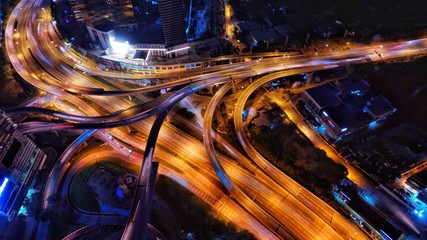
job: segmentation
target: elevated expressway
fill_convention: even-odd
[[[365,61],[382,61],[386,58],[423,55],[425,50],[425,39],[385,44],[381,46],[368,46],[346,51],[328,53],[323,56],[313,56],[303,55],[287,57],[282,56],[247,62],[240,62],[218,66],[214,68],[179,71],[173,70],[160,77],[167,78],[175,78],[179,74],[196,76],[175,79],[167,83],[158,85],[152,88],[147,88],[124,90],[111,90],[100,84],[94,79],[74,70],[75,62],[73,68],[69,59],[51,44],[47,44],[45,32],[35,33],[34,21],[41,21],[36,19],[41,1],[22,1],[15,10],[8,23],[6,34],[6,45],[12,64],[21,76],[29,82],[39,88],[48,92],[62,97],[84,109],[86,114],[97,117],[98,113],[88,106],[85,102],[69,93],[84,95],[112,95],[121,96],[170,87],[208,79],[214,82],[228,81],[287,69],[314,66],[331,67],[341,64],[352,64]],[[116,97],[104,98],[94,97],[87,98],[102,106],[106,106],[110,112],[118,112],[129,106],[130,102]],[[113,78],[133,79],[148,78],[148,76],[113,73],[109,73],[93,68],[90,74]],[[230,179],[226,180],[221,175],[226,176],[227,168],[224,170],[214,167],[220,175],[219,179],[229,189],[234,180],[240,184],[248,184],[247,180],[242,181]],[[275,222],[274,218],[280,218],[280,211],[271,211],[272,216],[271,221]],[[377,56],[374,52],[381,47],[382,57]],[[283,228],[290,225],[286,220],[281,220]],[[19,19],[15,35],[13,29],[19,14]],[[268,219],[263,221],[266,226],[273,228]],[[304,222],[300,217],[295,217],[293,221]],[[258,175],[252,179],[257,183],[266,184],[262,182],[258,182]],[[111,127],[120,125],[105,125],[97,127]],[[309,235],[299,235],[292,233],[297,237],[305,237]],[[200,169],[209,169],[206,164]],[[247,203],[257,208],[252,201]],[[167,141],[162,143],[160,145],[167,146]],[[233,166],[233,170],[240,171],[237,167]],[[289,206],[281,208],[289,211]],[[317,238],[323,238],[329,235],[322,235]],[[48,29],[47,33],[52,34],[52,30]],[[268,204],[264,204],[263,208],[268,208]],[[246,190],[254,188],[246,186]],[[147,126],[140,128],[147,130]],[[264,186],[267,190],[271,186]],[[261,214],[260,209],[255,212]],[[91,124],[99,124],[95,121]],[[257,214],[251,213],[257,217]]]
[[[170,97],[173,101],[168,100],[164,102],[169,104],[169,106],[173,106],[178,102],[185,96],[201,88],[205,87],[209,83],[198,82],[191,85],[180,90]],[[300,238],[304,239],[308,237],[312,238],[317,235],[318,236],[324,236],[320,233],[324,230],[323,227],[324,224],[320,221],[323,224],[319,224],[320,228],[319,229],[315,228],[315,221],[312,220],[310,221],[305,220],[305,227],[299,230],[297,235],[299,239]],[[274,211],[280,213],[280,215],[284,215],[288,214],[290,218],[286,220],[282,220],[282,223],[287,221],[293,223],[293,228],[297,228],[298,224],[296,222],[292,221],[293,215],[298,215],[303,216],[299,221],[302,219],[316,219],[316,215],[309,216],[305,216],[304,212],[292,213],[294,209],[301,208],[302,206],[297,207],[298,203],[293,203],[297,206],[279,207]],[[326,235],[322,238],[335,239],[340,237],[336,235],[337,236],[331,235]],[[291,204],[294,200],[290,199],[292,197],[288,197],[286,200],[285,205]],[[244,204],[244,198],[238,202],[246,207],[249,204]],[[135,121],[132,115],[131,117],[128,118],[132,120],[126,123],[131,123]],[[266,206],[276,205],[279,203],[272,203],[268,204],[268,200]],[[95,126],[98,127],[104,127],[105,122],[103,123],[97,123],[101,126]],[[285,226],[278,223],[277,222],[273,229],[277,226]],[[240,196],[245,195],[241,194],[236,194],[236,198],[238,197],[243,198]],[[264,197],[261,194],[258,198],[259,201]],[[63,128],[54,128],[50,130],[57,130]],[[65,116],[68,114],[63,114],[61,115],[54,115],[57,116]],[[160,104],[159,106],[160,110],[164,105]],[[113,120],[116,114],[111,114]],[[88,126],[94,127],[93,122]],[[313,69],[304,69],[304,71],[311,70],[315,70]],[[268,199],[268,195],[263,198]],[[331,231],[329,234],[333,233],[335,231]],[[316,231],[310,231],[310,229],[314,230]],[[55,112],[53,111],[46,111],[49,112]],[[124,119],[123,122],[127,122]],[[231,181],[227,181],[231,184]],[[280,199],[280,196],[276,197]],[[263,221],[264,223],[267,219]],[[286,211],[282,210],[286,209]]]
[[[76,66],[91,61],[74,54],[69,49],[64,53],[56,47],[64,45],[51,24],[49,11],[41,10],[42,0],[31,1],[27,0],[19,3],[8,22],[6,29],[6,47],[13,66],[22,77],[30,83],[40,89],[58,95],[64,95],[64,93],[70,93],[82,95],[112,95],[121,96],[140,93],[167,88],[191,82],[219,76],[237,77],[241,75],[256,75],[281,70],[307,66],[307,60],[313,61],[312,65],[316,65],[316,60],[343,60],[351,63],[354,59],[370,57],[381,61],[388,57],[402,57],[421,54],[419,47],[425,47],[425,39],[419,39],[411,41],[387,43],[380,45],[364,46],[342,51],[332,51],[322,55],[291,55],[263,54],[270,58],[264,59],[259,59],[247,62],[241,60],[248,58],[258,58],[258,55],[239,57],[220,57],[230,61],[234,59],[237,63],[219,65],[207,68],[186,70],[176,69],[164,71],[163,75],[156,76],[141,74],[126,74],[100,70],[94,67],[95,63],[88,64],[82,71],[86,73],[91,70],[91,75],[102,77],[124,79],[171,78],[171,80],[157,85],[136,89],[129,89],[125,91],[118,89],[107,89],[105,85],[101,84],[91,77],[79,71],[73,71]],[[378,57],[375,51],[383,53],[382,58]]]

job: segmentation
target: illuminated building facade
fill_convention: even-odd
[[[4,113],[0,113],[0,214],[11,220],[16,216],[32,183],[34,176],[44,163],[46,156],[32,141],[17,130],[17,125],[10,120]]]

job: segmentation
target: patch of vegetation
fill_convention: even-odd
[[[228,119],[225,133],[221,132],[217,132],[218,136],[219,135],[226,141],[241,153],[245,154],[245,150],[243,148],[240,144],[236,134],[235,135],[234,120],[232,119]],[[215,118],[213,121],[213,127],[214,129],[216,125],[215,122]]]
[[[325,151],[314,147],[310,141],[306,139],[298,132],[296,127],[292,124],[283,124],[273,129],[254,126],[251,129],[251,142],[258,151],[275,166],[325,201],[330,204],[335,203],[331,194],[331,185],[335,184],[340,180],[346,176],[347,172],[346,168],[340,164],[336,163],[326,155]]]
[[[163,200],[167,203],[169,209],[173,209],[174,227],[177,233],[181,233],[182,229],[184,233],[191,232],[198,239],[213,239],[217,237],[221,239],[256,239],[253,235],[246,230],[237,229],[233,223],[219,220],[211,210],[209,206],[186,189],[171,179],[164,176],[159,176],[156,183],[155,193]],[[153,211],[150,218],[152,225],[159,229],[165,229],[164,222],[160,216]],[[179,236],[170,236],[170,239],[177,239]]]
[[[4,37],[3,35],[2,46],[0,49],[0,96],[2,96],[0,99],[0,106],[5,107],[10,107],[15,106],[22,102],[26,100],[29,96],[26,91],[28,87],[33,88],[23,80],[22,84],[15,79],[11,65],[6,52],[5,47]],[[6,29],[7,20],[8,20],[11,12],[19,0],[2,0],[1,5],[1,9],[3,16],[2,18],[3,22],[3,29]]]
[[[100,212],[100,206],[97,200],[96,200],[94,191],[86,184],[92,174],[96,171],[97,166],[93,165],[91,167],[82,170],[77,173],[72,182],[70,188],[70,200],[73,204],[79,208],[87,211],[96,212]]]
[[[174,110],[176,113],[187,119],[191,121],[194,121],[195,114],[187,109],[188,108],[182,107],[175,107]]]
[[[137,174],[138,172],[137,166],[131,165],[126,165],[126,168],[116,163],[121,160],[115,159],[110,159],[108,160],[104,160],[79,171],[74,177],[70,187],[70,199],[74,205],[82,209],[88,211],[97,212],[101,209],[97,200],[96,200],[94,191],[87,185],[87,183],[91,176],[96,170],[100,168],[104,168],[109,169],[120,174],[123,174],[127,172],[131,172],[133,174]]]

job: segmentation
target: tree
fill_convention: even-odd
[[[247,230],[245,229],[244,229],[238,234],[237,238],[243,240],[254,240],[256,239],[254,235]]]

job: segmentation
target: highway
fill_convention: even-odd
[[[262,165],[258,164],[257,178],[265,181],[275,192],[268,195],[267,198],[273,196],[279,199],[283,198],[281,207],[288,205],[287,212],[280,215],[285,217],[287,213],[296,216],[300,215],[299,219],[302,223],[294,222],[291,228],[297,228],[300,223],[300,231],[295,231],[299,239],[306,239],[319,237],[326,239],[337,239],[341,238],[354,239],[354,238],[361,239],[365,236],[363,232],[347,222],[344,218],[338,218],[339,214],[324,202],[313,195],[307,196],[306,192],[310,193],[300,185],[281,172],[276,173],[269,170],[275,167],[267,162]],[[206,109],[203,135],[206,148],[213,166],[216,166],[220,170],[222,167],[216,155],[212,139],[211,129],[214,110],[221,100],[222,96],[232,87],[232,84],[227,84],[220,89],[213,98]],[[312,71],[314,69],[303,69],[301,70],[291,70],[284,72],[280,72],[281,75],[286,76],[297,74],[301,71],[302,72]],[[241,157],[238,158],[240,163],[250,169],[253,167],[251,162]],[[275,174],[285,179],[282,181],[277,181],[271,174]],[[260,198],[269,191],[260,191],[256,198]],[[337,227],[337,218],[339,222],[346,224],[344,227]],[[250,157],[252,157],[248,150],[246,145],[242,145]],[[327,211],[317,206],[320,205],[328,207]],[[272,182],[270,178],[271,177],[277,182]],[[332,228],[326,227],[325,222]],[[241,94],[239,100],[244,98]],[[322,237],[322,234],[329,234]],[[263,170],[266,174],[261,174]],[[275,204],[271,202],[267,205]],[[289,221],[289,217],[284,221]],[[267,75],[276,78],[276,76]],[[241,110],[239,116],[241,119]],[[278,184],[279,186],[273,187]]]
[[[74,67],[61,64],[65,61],[69,61],[69,56],[60,51],[55,45],[61,44],[55,31],[50,30],[49,11],[40,11],[41,0],[38,0],[25,5],[23,9],[19,10],[19,20],[17,26],[18,31],[13,34],[7,34],[6,47],[14,67],[28,82],[47,92],[54,92],[59,95],[64,92],[78,94],[121,96],[162,89],[194,81],[202,80],[218,76],[220,71],[223,76],[248,76],[307,65],[307,58],[313,61],[312,66],[318,60],[326,60],[330,61],[344,59],[347,63],[352,63],[353,59],[363,58],[366,56],[383,60],[391,55],[398,55],[402,57],[406,55],[419,55],[419,49],[411,49],[411,47],[425,44],[425,39],[412,40],[410,44],[406,42],[361,47],[344,51],[330,52],[327,56],[293,55],[272,54],[268,59],[263,59],[257,55],[251,56],[260,58],[256,60],[239,62],[214,66],[217,70],[210,68],[177,71],[173,70],[169,71],[168,76],[158,76],[154,78],[175,78],[174,80],[156,85],[138,89],[120,90],[113,90],[105,89],[105,86],[94,87],[93,78],[79,71],[73,71]],[[90,75],[112,78],[135,79],[145,79],[149,76],[134,74],[118,74],[104,71],[94,68]],[[12,15],[8,22],[7,32],[13,32],[15,20]],[[38,30],[37,24],[31,25],[31,21],[39,21],[43,30]],[[53,38],[56,37],[53,42],[40,40]],[[382,58],[376,56],[378,51],[382,51]],[[89,61],[86,59],[72,61],[82,62]],[[218,59],[233,59],[230,57],[222,57]],[[25,11],[32,7],[35,11]],[[20,48],[21,44],[29,47]],[[91,80],[92,84],[84,83]],[[17,10],[24,5],[18,5]],[[38,19],[38,12],[42,16]],[[29,25],[22,25],[28,21]],[[403,48],[409,48],[403,52]],[[78,56],[72,56],[73,60]],[[63,79],[63,81],[56,80]]]
[[[125,74],[97,69],[96,64],[75,54],[69,49],[65,55],[56,45],[63,47],[63,43],[51,25],[49,12],[41,8],[45,2],[38,0],[33,1],[25,0],[20,2],[9,19],[6,29],[6,48],[12,64],[18,73],[27,81],[38,88],[68,101],[83,111],[82,115],[69,114],[33,108],[13,109],[9,112],[36,112],[62,118],[73,122],[54,124],[31,123],[26,125],[25,131],[30,132],[72,129],[112,128],[133,123],[138,132],[145,134],[152,128],[152,117],[165,109],[173,107],[185,97],[206,86],[221,82],[230,82],[229,86],[234,82],[257,75],[265,74],[271,80],[282,74],[305,72],[374,61],[386,61],[403,57],[424,55],[426,51],[426,39],[419,39],[357,47],[347,50],[326,52],[320,55],[310,54],[299,55],[291,54],[267,53],[259,55],[221,57],[209,61],[225,61],[225,64],[191,70],[183,69],[166,70],[153,76],[142,74]],[[198,176],[205,179],[198,189],[217,192],[210,196],[220,200],[209,204],[220,211],[224,203],[233,204],[226,194],[214,186],[222,183],[234,198],[244,209],[236,210],[229,218],[248,229],[260,238],[335,239],[342,238],[362,238],[363,234],[354,235],[358,230],[346,220],[338,215],[326,204],[304,189],[293,183],[268,163],[251,154],[251,158],[260,166],[255,176],[225,157],[218,157],[212,147],[211,130],[205,128],[204,145],[185,134],[164,123],[157,142],[156,155],[152,155],[160,162],[159,172],[162,173],[162,163],[173,168],[187,169],[168,175],[188,183],[194,183],[195,179],[188,176],[188,172],[199,172]],[[112,88],[104,80],[93,76],[112,79],[171,78],[159,84],[145,88],[123,89]],[[119,96],[125,96],[177,86],[190,83],[192,87],[184,88],[174,93],[170,93],[145,104],[137,105]],[[112,135],[139,149],[144,149],[147,145],[116,129],[111,129]],[[212,113],[222,96],[217,95],[209,105],[210,113],[205,116],[205,127],[212,121]],[[168,156],[174,153],[183,158],[178,161],[164,163],[158,159]],[[282,70],[299,69],[286,72]],[[255,216],[255,220],[246,216]],[[211,171],[213,165],[215,171]]]
[[[123,240],[128,240],[147,239],[147,228],[141,228],[138,226],[145,226],[148,224],[151,210],[151,202],[153,197],[155,181],[158,167],[158,162],[153,162],[154,151],[159,132],[164,120],[169,112],[167,109],[161,109],[161,111],[157,117],[150,131],[145,150],[142,166],[138,178],[138,182],[134,197],[130,216],[124,232],[122,236]]]
[[[242,119],[242,114],[246,101],[252,93],[263,85],[276,79],[301,73],[314,71],[317,69],[302,69],[293,71],[274,73],[258,79],[248,86],[240,96],[236,104],[234,112],[234,122],[236,134],[240,143],[250,157],[258,166],[263,171],[280,185],[288,191],[285,193],[290,193],[310,210],[323,219],[328,224],[344,237],[349,239],[356,238],[360,238],[365,235],[357,228],[349,222],[335,210],[317,197],[271,164],[251,145],[247,136]]]
[[[61,179],[68,167],[67,162],[78,147],[79,147],[89,138],[94,134],[95,134],[97,130],[87,130],[75,140],[71,143],[59,158],[49,176],[46,183],[43,194],[43,204],[42,204],[44,211],[48,206],[48,198],[52,195],[58,191],[60,182],[58,179]]]
[[[237,224],[244,226],[260,238],[267,232],[252,216],[248,215],[235,203],[229,199],[226,194],[222,193],[220,189],[213,185],[200,173],[193,170],[186,165],[181,163],[180,159],[177,159],[172,156],[166,156],[162,153],[157,159],[161,164],[159,170],[159,174],[165,175],[181,183],[185,187],[210,205],[218,212]],[[120,158],[129,163],[137,165],[141,165],[141,157],[138,153],[127,156],[119,151],[121,148],[112,143],[113,140],[103,137],[105,141],[110,143],[111,146],[118,147],[114,149],[105,150],[95,149],[81,157],[78,161],[71,166],[65,175],[65,180],[61,190],[62,194],[67,193],[73,177],[79,170],[100,161],[113,157]],[[81,223],[106,224],[111,224],[116,214],[112,213],[104,213],[99,216],[99,213],[91,213],[80,209],[76,209]],[[240,215],[229,215],[236,212]],[[63,182],[59,178],[58,182]],[[63,196],[68,198],[68,196],[64,195]],[[98,135],[97,137],[102,137]]]
[[[245,203],[245,198],[248,203],[246,207],[250,209],[251,208],[256,210],[252,210],[252,212],[257,212],[256,215],[259,216],[262,214],[265,216],[263,221],[267,224],[272,217],[267,217],[268,215],[259,208],[257,210],[257,205],[251,202],[253,201],[248,201],[247,197],[244,194],[240,192],[239,193],[235,195],[241,197],[242,199],[239,199],[240,204]],[[306,235],[301,235],[300,238],[304,238],[311,237],[315,236],[315,232],[318,236],[319,234],[318,229],[313,227],[314,223],[313,221],[314,220],[306,222],[305,230],[304,228],[300,231],[297,232],[302,233],[310,233],[313,234],[308,236]],[[197,89],[197,86],[203,85],[199,82],[195,83],[188,87],[189,91],[184,88],[178,91],[176,94],[178,97],[183,92],[184,96],[193,91],[193,89]],[[288,219],[292,219],[291,215],[298,215],[296,213],[292,214],[292,213],[291,209],[295,209],[290,206],[291,207],[287,207],[288,211],[281,214],[287,214],[289,215],[287,220],[286,221],[291,222],[293,222]],[[273,230],[279,226],[283,225],[279,222],[275,222],[277,223],[272,223],[276,226],[271,226],[269,227]],[[223,169],[220,171],[216,171],[219,176],[223,175],[227,175],[226,174]],[[220,178],[227,187],[227,184],[232,185],[232,183],[230,180],[227,182]],[[306,218],[308,217],[303,215],[305,214],[298,214],[301,215],[300,222],[302,218]],[[307,224],[309,224],[314,231],[308,231],[309,227]],[[309,219],[317,218],[315,216],[315,215],[311,215]],[[338,236],[339,235],[332,237],[333,236],[328,236],[328,238],[337,238]],[[54,128],[50,130],[58,130],[63,128]],[[285,203],[291,203],[290,199]],[[173,100],[172,102],[172,106],[175,104]],[[90,127],[97,127],[92,125],[91,123]],[[323,226],[320,221],[319,226]],[[212,152],[214,151],[208,150],[208,152]],[[258,197],[259,201],[262,197]],[[280,212],[280,207],[279,210],[275,210],[279,212]],[[179,100],[183,97],[181,97],[177,99]],[[282,235],[286,236],[283,232]],[[232,191],[231,187],[229,190]],[[281,221],[285,222],[285,220]],[[322,229],[322,227],[319,228]],[[145,175],[140,175],[143,176]],[[244,197],[242,198],[243,195]]]

